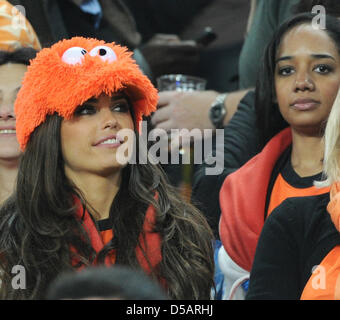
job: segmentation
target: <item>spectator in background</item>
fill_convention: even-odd
[[[137,27],[142,36],[142,42],[145,43],[153,37],[156,33],[167,34],[180,34],[205,7],[216,1],[217,0],[198,0],[194,2],[191,0],[163,0],[162,2],[155,0],[146,0],[142,2],[137,0],[125,0],[126,5],[128,6],[132,13],[136,22]]]
[[[250,276],[250,282],[249,291],[246,298],[250,300],[269,299],[299,300],[340,300],[340,263],[339,259],[340,251],[340,240],[339,171],[339,133],[340,89],[328,120],[324,136],[325,150],[323,162],[324,172],[326,179],[316,181],[317,187],[330,187],[330,193],[317,196],[287,199],[280,206],[275,209],[264,225],[257,247],[253,266]]]
[[[185,128],[189,130],[196,128],[201,129],[211,129],[220,128],[227,124],[235,112],[240,101],[243,98],[250,88],[254,87],[257,73],[257,69],[260,63],[261,52],[273,33],[277,25],[291,15],[291,8],[296,4],[297,0],[281,1],[272,1],[260,0],[256,2],[252,2],[252,12],[255,11],[254,20],[251,15],[250,27],[241,55],[239,63],[240,69],[239,75],[240,81],[240,91],[229,93],[223,100],[225,110],[227,111],[224,118],[219,119],[219,123],[212,123],[209,116],[209,112],[212,105],[220,93],[214,91],[194,92],[166,92],[160,93],[159,108],[153,116],[152,122],[155,127],[167,130],[179,128],[180,129]],[[247,63],[252,67],[248,69],[243,67]],[[244,83],[245,79],[253,79],[248,82]],[[249,63],[247,59],[252,59]],[[251,45],[247,45],[251,42]]]
[[[181,39],[199,39],[208,26],[216,34],[215,38],[210,37],[211,40],[200,53],[200,60],[194,74],[207,80],[206,90],[214,90],[218,92],[230,92],[238,90],[239,86],[238,75],[238,65],[240,52],[243,44],[247,26],[247,21],[249,14],[249,0],[214,0],[199,11],[188,25],[179,33]]]
[[[129,7],[135,19],[138,30],[142,36],[142,40],[140,49],[151,67],[154,79],[165,74],[175,74],[179,73],[192,75],[196,75],[200,61],[200,56],[203,48],[195,42],[196,38],[203,32],[203,28],[190,35],[191,37],[184,40],[180,36],[181,32],[187,27],[191,25],[193,20],[208,6],[214,5],[217,0],[162,0],[164,1],[152,0],[139,1],[133,0],[125,0],[126,5]]]
[[[166,182],[162,170],[148,161],[144,164],[139,162],[140,158],[148,160],[145,148],[140,147],[139,131],[142,118],[157,108],[157,91],[131,58],[131,53],[122,47],[94,39],[76,37],[71,39],[58,42],[53,47],[42,50],[32,62],[19,92],[15,105],[17,120],[17,137],[23,153],[20,163],[16,191],[1,209],[0,237],[2,281],[1,295],[5,298],[40,298],[46,294],[46,290],[51,281],[62,272],[98,264],[122,264],[145,271],[165,288],[168,296],[175,299],[209,299],[213,285],[214,266],[211,230],[200,212],[192,206],[180,200],[177,194]],[[26,271],[27,285],[25,290],[16,290],[11,286],[12,265],[22,264]]]
[[[66,0],[62,1],[52,0],[9,0],[14,5],[21,5],[25,10],[26,15],[36,31],[43,47],[47,47],[60,40],[74,36],[92,37],[110,42],[116,42],[127,47],[134,52],[134,56],[144,73],[151,77],[153,76],[148,64],[142,54],[137,48],[140,44],[141,40],[141,36],[137,30],[133,17],[123,1],[119,0],[102,1],[96,0]]]
[[[17,174],[19,159],[21,154],[15,133],[15,126],[14,103],[18,91],[30,60],[35,57],[36,51],[40,49],[40,43],[35,33],[30,24],[22,14],[6,1],[0,1],[0,21],[1,25],[0,30],[0,205],[9,197],[13,190]]]
[[[238,170],[227,177],[220,191],[221,218],[220,223],[220,237],[224,246],[220,249],[218,261],[225,277],[227,295],[230,299],[242,291],[237,289],[245,280],[251,269],[255,253],[255,248],[265,220],[286,199],[292,197],[302,197],[329,193],[329,188],[316,189],[313,184],[315,180],[321,180],[322,164],[324,148],[322,137],[327,120],[339,89],[340,81],[340,20],[330,16],[326,16],[326,29],[315,29],[313,25],[315,14],[308,13],[295,16],[280,26],[266,49],[256,89],[256,106],[265,136],[268,137],[280,127],[289,126],[274,136],[265,146],[262,151]],[[262,290],[266,294],[268,290]]]
[[[38,35],[43,47],[49,46],[62,39],[74,36],[94,37],[105,40],[109,42],[114,41],[128,47],[132,50],[138,46],[141,40],[141,37],[136,28],[134,20],[130,12],[123,2],[119,0],[102,1],[96,0],[67,0],[63,1],[49,0],[10,0],[9,2],[15,5],[23,6],[26,15]]]
[[[21,153],[16,137],[15,125],[14,103],[17,93],[20,89],[22,80],[29,64],[29,61],[35,57],[36,51],[32,48],[21,48],[11,52],[7,51],[0,51],[0,131],[0,205],[10,196],[13,191],[17,175],[19,161]]]
[[[73,272],[62,274],[49,286],[46,298],[49,300],[72,299],[105,300],[166,300],[168,299],[162,288],[143,273],[124,266],[116,266],[112,267],[96,267],[88,268],[78,273]]]
[[[255,107],[255,92],[252,90],[242,99],[238,106],[237,111],[227,126],[224,127],[224,143],[220,146],[214,146],[213,154],[216,155],[216,148],[224,152],[224,166],[222,174],[215,176],[210,176],[205,174],[206,169],[210,166],[207,161],[202,164],[197,166],[194,178],[193,187],[192,200],[201,211],[204,212],[213,230],[216,237],[219,238],[218,227],[221,210],[219,200],[219,193],[222,185],[226,177],[231,173],[238,169],[254,156],[261,151],[268,139],[280,131],[283,127],[276,123],[272,122],[273,126],[270,130],[257,123],[257,119],[263,118],[263,114],[257,114]],[[246,49],[252,50],[255,48],[249,44],[255,44],[255,39],[261,43],[261,47],[265,47],[268,42],[268,38],[285,18],[292,16],[296,13],[307,12],[311,12],[314,5],[319,4],[325,7],[327,14],[340,17],[339,4],[338,0],[306,0],[294,1],[284,1],[258,1],[256,8],[253,1],[248,26],[249,30],[245,41],[243,51],[243,59],[240,58],[240,65],[247,60]],[[250,69],[250,75],[254,72],[253,64]],[[257,63],[260,64],[261,57],[259,54]],[[272,17],[282,17],[278,19]],[[268,134],[267,138],[264,134]]]
[[[215,157],[217,148],[224,154],[223,172],[219,175],[205,175],[206,168],[210,166],[208,161],[196,166],[193,182],[192,201],[206,216],[212,228],[216,238],[219,239],[218,227],[220,216],[219,193],[224,180],[229,174],[238,169],[261,150],[259,135],[256,123],[256,114],[254,104],[255,95],[253,90],[247,90],[228,94],[225,102],[227,106],[227,112],[225,116],[223,125],[219,126],[224,128],[224,141],[223,145],[214,146],[213,152]],[[251,2],[251,9],[249,14],[247,34],[244,43],[239,61],[239,74],[240,88],[255,87],[255,81],[261,61],[261,54],[275,30],[284,20],[292,15],[292,10],[298,1],[291,0],[287,1],[279,0],[271,1],[260,0]],[[164,99],[165,110],[159,109],[159,114],[164,113],[166,119],[168,112],[177,112],[177,107],[180,111],[177,124],[172,119],[178,115],[173,115],[166,123],[172,126],[186,126],[189,120],[189,130],[193,121],[193,127],[204,129],[213,127],[208,115],[212,103],[219,93],[211,91],[197,92],[175,94],[171,92],[160,93],[160,105]],[[209,124],[201,125],[201,121],[208,121]],[[244,66],[245,64],[249,65],[249,71]],[[204,108],[203,112],[196,111]]]
[[[153,13],[160,6],[158,2],[148,3],[138,1],[134,3],[121,0],[111,0],[107,1],[99,0],[10,0],[11,4],[22,5],[26,10],[26,14],[38,34],[43,46],[49,46],[62,39],[77,36],[92,37],[110,42],[114,42],[126,46],[134,52],[134,57],[144,73],[154,82],[156,75],[175,71],[180,72],[184,67],[192,70],[199,60],[199,47],[192,41],[183,41],[174,35],[170,37],[161,35],[153,39],[146,29],[139,30],[144,24],[139,22],[142,15],[146,16],[148,20]],[[193,5],[191,0],[185,0],[193,8],[197,9],[191,12],[192,16],[207,0],[199,0],[197,5]],[[161,20],[166,21],[169,16],[169,11],[163,11],[157,16]],[[164,6],[163,1],[161,7],[174,10],[173,2],[168,1]],[[138,6],[140,2],[143,8],[141,15]],[[173,30],[177,30],[175,24],[169,24]],[[139,24],[136,25],[135,16],[136,14]],[[151,32],[158,32],[156,28]],[[130,8],[134,10],[132,13]]]

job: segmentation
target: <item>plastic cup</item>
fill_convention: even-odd
[[[205,90],[207,81],[205,79],[198,77],[180,74],[169,74],[167,75],[163,75],[157,78],[157,87],[159,91],[200,91]]]
[[[207,81],[202,78],[194,76],[179,74],[166,74],[168,75],[163,75],[157,78],[157,87],[159,91],[179,91],[184,92],[201,91],[205,90]],[[179,168],[181,172],[180,174],[181,178],[180,179],[179,186],[180,192],[185,200],[189,202],[191,197],[192,186],[193,170],[193,147],[189,147],[189,151],[182,148],[179,151],[181,156],[184,156],[185,153],[188,153],[190,157],[190,164],[182,164]]]

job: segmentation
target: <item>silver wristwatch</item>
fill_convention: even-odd
[[[212,123],[216,129],[220,129],[223,128],[223,125],[225,117],[227,113],[224,103],[227,96],[227,92],[223,94],[219,94],[214,101],[211,106],[209,114],[209,117]]]

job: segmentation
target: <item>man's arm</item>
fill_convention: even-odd
[[[209,118],[209,112],[212,104],[215,100],[219,93],[215,91],[200,91],[186,92],[168,91],[159,93],[159,105],[157,110],[152,117],[152,124],[157,128],[163,129],[168,131],[172,129],[186,129],[191,130],[197,128],[202,130],[207,129],[215,129]],[[225,103],[225,109],[227,112],[224,121],[224,126],[228,123],[236,111],[239,103],[249,90],[245,90],[228,93]]]

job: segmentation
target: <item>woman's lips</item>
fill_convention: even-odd
[[[299,100],[295,100],[291,105],[293,108],[299,111],[306,111],[311,110],[317,108],[320,103],[320,102],[317,101],[312,99],[297,99]]]
[[[103,138],[98,141],[94,144],[94,146],[99,147],[112,148],[116,148],[120,146],[122,142],[121,141],[118,137],[114,136],[109,136],[104,138]]]
[[[16,136],[16,131],[15,127],[2,126],[2,128],[0,125],[0,135],[1,137],[8,136]]]

